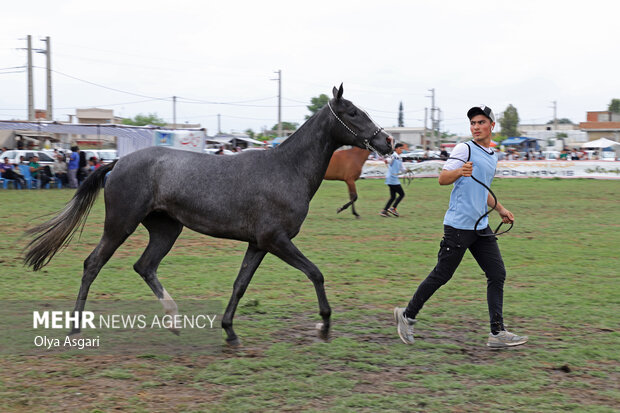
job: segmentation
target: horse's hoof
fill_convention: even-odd
[[[180,330],[172,328],[169,328],[169,331],[177,336],[180,336]]]
[[[329,341],[330,339],[330,332],[329,328],[325,329],[323,323],[318,323],[314,326],[318,331],[318,336],[321,340],[325,341]]]
[[[359,215],[355,215],[356,220],[357,219],[360,219],[362,217]]]
[[[70,336],[77,335],[81,334],[81,329],[72,329],[69,333],[68,335]]]
[[[342,208],[338,208],[337,210],[337,214],[338,213],[342,212],[343,209]]]
[[[238,337],[235,337],[231,339],[227,338],[226,340],[226,344],[231,347],[239,347],[241,346],[241,342]]]

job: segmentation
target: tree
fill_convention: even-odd
[[[609,105],[608,110],[611,112],[616,113],[620,113],[620,99],[612,99],[611,103]]]
[[[299,126],[298,123],[292,122],[284,122],[283,120],[282,125],[282,130],[284,130],[295,131],[298,127]],[[275,124],[272,129],[273,130],[277,130],[278,128],[278,124]]]
[[[122,124],[127,125],[143,126],[150,125],[165,126],[166,122],[162,119],[158,117],[156,113],[150,113],[147,115],[139,114],[133,118],[127,118],[122,120]]]
[[[503,135],[510,137],[517,137],[521,135],[518,130],[519,118],[517,110],[511,103],[505,110],[502,118],[500,121],[501,130]]]
[[[398,122],[398,127],[404,127],[404,120],[403,105],[401,100],[399,107]]]
[[[311,105],[307,106],[308,109],[311,113],[311,115],[306,115],[305,119],[307,120],[308,119],[317,112],[324,106],[328,103],[329,99],[328,95],[322,94],[317,97],[315,97],[311,98]]]
[[[573,124],[573,123],[570,119],[566,118],[562,118],[557,120],[558,124]],[[551,120],[546,123],[548,124],[554,124],[554,120]]]
[[[250,128],[247,129],[243,132],[249,136],[249,137],[253,139],[256,135],[254,131]]]

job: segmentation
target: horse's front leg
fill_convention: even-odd
[[[275,239],[270,246],[269,251],[287,263],[303,272],[312,282],[315,288],[318,300],[319,308],[319,313],[323,320],[322,324],[318,325],[319,333],[319,337],[324,340],[329,340],[331,311],[324,288],[324,277],[318,268],[307,258],[301,253],[288,237],[280,236]]]
[[[260,250],[254,244],[250,243],[247,250],[237,277],[234,283],[233,292],[226,309],[221,324],[227,335],[226,342],[232,346],[238,346],[241,344],[232,327],[234,314],[240,299],[242,298],[255,272],[266,254],[266,251]]]

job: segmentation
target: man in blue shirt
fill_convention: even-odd
[[[468,248],[485,273],[487,280],[487,302],[489,311],[491,331],[486,345],[493,348],[509,347],[523,344],[528,341],[528,336],[519,336],[505,330],[503,322],[503,288],[506,272],[495,236],[484,236],[492,233],[486,217],[476,224],[480,217],[487,212],[487,206],[495,207],[505,224],[514,222],[514,215],[493,198],[485,187],[472,179],[472,174],[489,188],[493,179],[497,163],[495,152],[490,148],[492,132],[495,125],[495,117],[491,109],[483,104],[471,108],[467,113],[473,140],[457,145],[440,173],[439,180],[440,185],[455,184],[450,197],[450,204],[444,218],[444,236],[440,244],[437,265],[420,285],[406,308],[395,308],[394,313],[398,333],[402,341],[409,345],[414,343],[414,327],[417,315],[425,303],[439,288],[450,280]]]
[[[79,167],[79,147],[74,145],[71,149],[71,155],[70,153],[69,161],[67,167],[67,172],[69,183],[69,188],[77,188],[78,184],[77,175]]]
[[[400,155],[402,153],[404,146],[401,142],[395,145],[394,152],[390,159],[385,161],[388,165],[388,170],[385,182],[388,186],[390,190],[390,197],[384,208],[379,214],[384,217],[389,217],[388,213],[398,218],[399,214],[396,209],[399,203],[401,202],[405,195],[398,177],[401,172],[403,164]]]

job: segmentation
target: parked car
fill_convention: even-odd
[[[102,164],[107,164],[112,162],[118,158],[117,154],[117,150],[111,149],[107,150],[83,150],[85,153],[87,161],[92,157],[96,157]]]
[[[20,163],[20,157],[23,156],[25,161],[28,161],[29,158],[35,155],[39,157],[39,163],[42,165],[50,165],[54,163],[54,159],[50,153],[42,150],[9,150],[0,154],[0,161],[3,162],[5,157],[9,158],[9,163],[16,165]]]
[[[542,153],[545,160],[558,160],[560,156],[560,151],[543,151]]]
[[[435,151],[429,151],[418,149],[411,151],[401,153],[401,158],[405,161],[414,161],[429,160],[440,159],[439,152]]]
[[[204,153],[214,155],[220,149],[216,148],[205,148],[204,151]],[[224,155],[233,155],[236,153],[224,148]]]
[[[616,159],[616,153],[613,151],[604,151],[600,152],[600,160],[603,161],[615,161]]]

